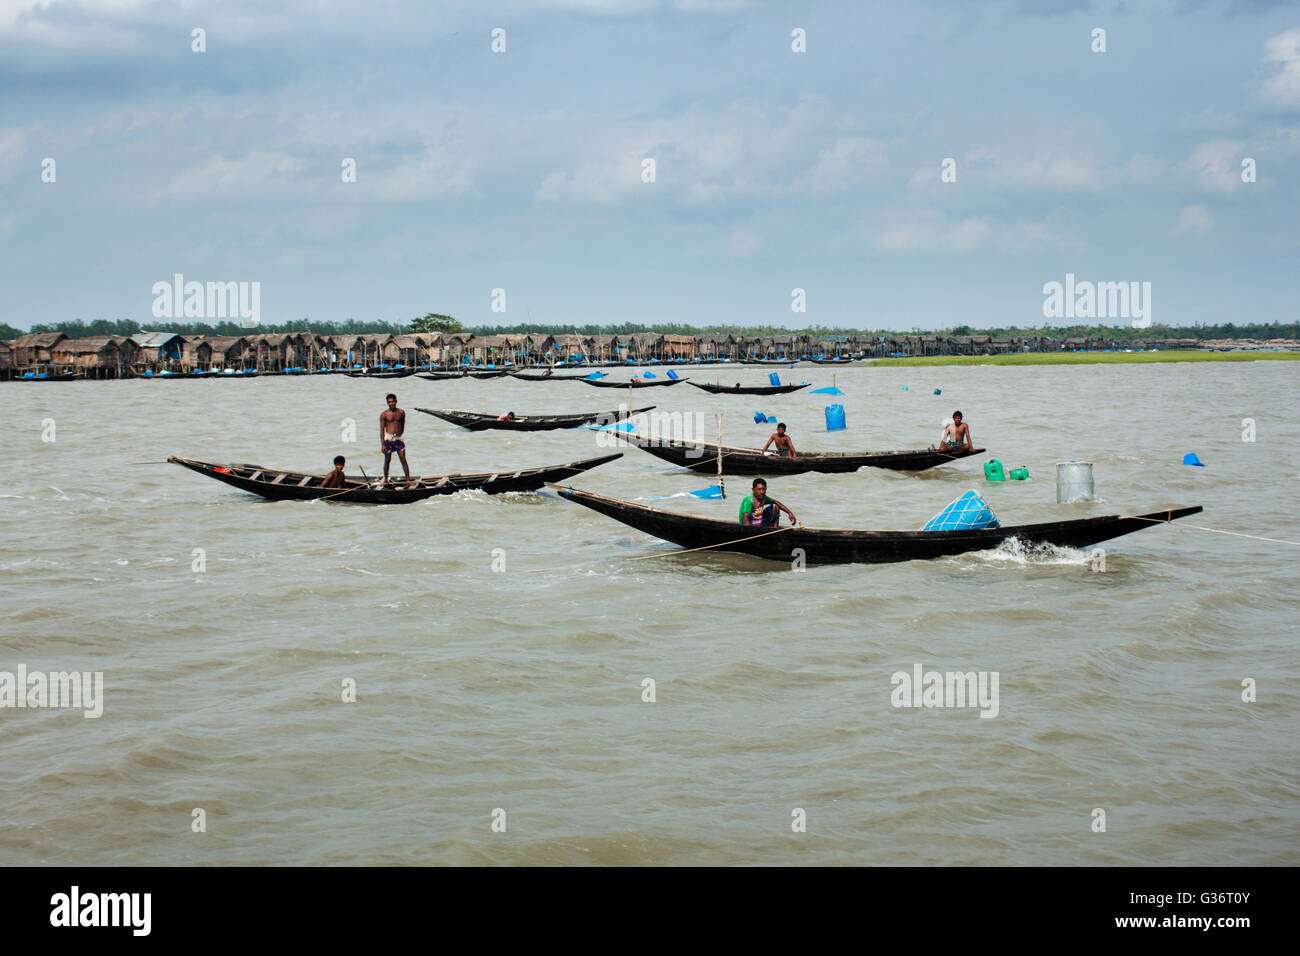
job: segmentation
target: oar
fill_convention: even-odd
[[[132,465],[146,465],[167,464],[171,463],[167,461],[140,461],[136,462],[129,462],[125,464]]]

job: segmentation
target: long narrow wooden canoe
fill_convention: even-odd
[[[762,386],[725,386],[718,384],[709,384],[692,381],[689,383],[696,387],[714,394],[761,395],[773,395],[790,393],[808,387],[810,383],[804,383],[796,385]]]
[[[416,368],[406,369],[370,369],[363,371],[352,371],[346,373],[348,377],[376,379],[391,379],[408,377],[415,374]]]
[[[577,380],[596,387],[615,388],[639,388],[676,385],[689,381],[685,378],[670,379],[666,378],[661,380],[630,382],[621,382],[589,379],[585,377]]]
[[[1094,544],[1203,511],[1200,506],[1164,510],[1136,516],[1112,515],[991,529],[944,531],[883,531],[818,529],[799,526],[778,529],[742,526],[737,522],[678,513],[559,486],[556,492],[568,499],[650,535],[690,549],[701,548],[739,553],[788,562],[798,555],[809,564],[837,562],[891,562],[942,557],[994,548],[1013,538],[1031,545],[1044,544],[1084,549]]]
[[[519,415],[514,420],[500,421],[497,415],[450,409],[429,409],[416,407],[416,411],[426,413],[472,431],[495,429],[519,431],[537,431],[574,428],[588,423],[611,424],[629,416],[650,411],[655,405],[630,410],[622,409],[613,411],[584,413],[564,415]]]
[[[504,469],[490,473],[412,476],[417,486],[407,487],[405,478],[400,476],[381,488],[379,478],[346,477],[343,488],[321,488],[323,476],[237,463],[224,465],[170,455],[168,461],[244,490],[272,500],[313,500],[373,504],[402,504],[467,490],[480,490],[489,494],[535,491],[549,483],[567,480],[576,475],[621,457],[618,453],[556,466],[518,470]]]
[[[586,378],[589,373],[578,375],[549,374],[541,373],[536,373],[514,372],[511,377],[525,381],[569,381],[578,380]]]
[[[853,472],[863,467],[874,467],[900,471],[920,471],[984,452],[985,448],[976,448],[970,453],[955,454],[931,449],[856,453],[824,453],[798,452],[796,457],[765,455],[760,449],[742,448],[705,442],[691,442],[675,439],[615,432],[619,439],[670,463],[696,471],[712,473],[716,471],[719,446],[722,451],[722,469],[724,474],[745,475],[786,475],[810,472],[833,473]]]

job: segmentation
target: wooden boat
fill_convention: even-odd
[[[852,360],[847,358],[829,359],[824,359],[814,358],[808,360],[816,364],[825,365],[839,365],[843,366],[851,364]]]
[[[836,562],[891,562],[941,557],[994,548],[1013,538],[1031,545],[1044,544],[1081,548],[1203,511],[1200,506],[1164,510],[1136,516],[1113,515],[990,529],[942,531],[882,531],[817,529],[800,526],[778,528],[746,527],[735,522],[674,512],[559,486],[556,490],[561,496],[653,536],[689,549],[706,548],[786,561],[799,551],[808,564]]]
[[[657,437],[649,437],[615,432],[618,438],[666,461],[696,471],[713,473],[717,470],[718,449],[722,450],[722,469],[724,474],[745,475],[789,475],[809,472],[836,473],[852,472],[864,467],[874,467],[900,471],[921,471],[962,458],[983,453],[985,448],[975,448],[972,452],[957,454],[932,449],[857,453],[823,453],[799,452],[797,457],[766,455],[759,449],[746,448]]]
[[[345,373],[350,377],[359,378],[382,379],[391,379],[408,377],[415,374],[416,370],[413,368],[405,369],[369,369],[362,371],[354,371]]]
[[[462,371],[430,371],[432,372],[418,374],[419,378],[436,381],[468,378],[467,373]]]
[[[762,386],[723,386],[719,384],[708,384],[696,382],[692,380],[691,385],[714,394],[763,395],[773,395],[790,393],[808,387],[810,383],[804,383],[796,385]]]
[[[630,382],[617,382],[585,378],[577,379],[592,386],[611,388],[639,388],[676,385],[689,380],[685,378],[670,379],[666,378],[661,380]]]
[[[426,413],[472,431],[493,429],[521,431],[538,431],[573,428],[587,423],[610,424],[632,415],[648,412],[656,406],[635,409],[562,415],[538,415],[516,416],[515,420],[500,421],[496,415],[449,409],[415,408],[420,412]]]
[[[513,372],[512,377],[520,380],[529,381],[572,381],[586,378],[586,375],[564,375],[537,373]]]
[[[547,483],[567,480],[575,475],[622,457],[617,453],[556,466],[514,470],[504,469],[489,473],[413,476],[416,488],[407,487],[405,477],[399,477],[381,488],[379,478],[347,477],[343,488],[321,488],[323,476],[237,463],[225,465],[173,456],[167,460],[204,475],[272,500],[319,500],[372,504],[402,504],[467,490],[480,490],[489,494],[535,491]]]
[[[39,382],[80,380],[84,377],[77,373],[38,373],[40,374],[28,375],[26,374],[15,377],[14,381]]]

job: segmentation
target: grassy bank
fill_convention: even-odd
[[[874,359],[869,363],[874,366],[955,366],[978,365],[1016,366],[1192,362],[1245,362],[1267,360],[1300,360],[1300,352],[1210,352],[1194,350],[1168,350],[1148,352],[1075,352],[1053,353],[1017,353],[987,356],[934,356]]]

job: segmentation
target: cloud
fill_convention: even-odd
[[[999,222],[988,216],[949,217],[942,211],[931,209],[893,209],[883,216],[869,242],[874,248],[887,253],[914,255],[957,255],[984,253],[1019,256],[1051,249],[1078,252],[1087,245],[1071,235],[1060,235],[1046,222],[1027,220]]]
[[[870,185],[880,185],[889,167],[884,145],[880,141],[860,136],[852,136],[839,139],[818,152],[815,162],[795,178],[793,185],[794,191],[816,196],[822,196],[851,191]]]
[[[906,221],[898,224],[878,236],[876,246],[885,252],[930,254],[949,253],[969,253],[987,245],[991,237],[992,227],[988,220],[975,218],[949,221],[939,212],[928,210],[915,214],[909,214]]]
[[[548,171],[535,193],[536,201],[610,205],[637,196],[703,205],[743,198],[820,197],[888,186],[885,142],[855,134],[856,119],[842,115],[814,97],[806,97],[790,107],[761,107],[739,101],[713,111],[693,108],[670,117],[609,123],[597,118],[567,114],[555,119],[561,128],[551,127],[550,138],[584,143],[567,168]],[[657,162],[656,183],[642,183],[640,162],[651,157]]]
[[[1209,236],[1213,228],[1214,218],[1206,206],[1202,204],[1196,204],[1185,207],[1181,212],[1178,218],[1174,234],[1185,236],[1189,235],[1198,239],[1203,239]]]
[[[1300,107],[1300,28],[1296,28],[1268,38],[1265,43],[1265,62],[1282,65],[1274,69],[1273,75],[1263,84],[1260,92],[1264,99],[1272,104],[1286,108]]]
[[[1215,140],[1199,144],[1181,165],[1181,169],[1200,189],[1218,192],[1232,191],[1241,184],[1241,161],[1244,156],[1244,144],[1234,140]]]

